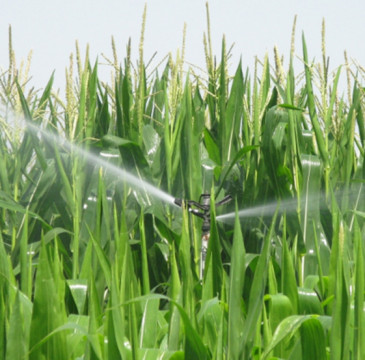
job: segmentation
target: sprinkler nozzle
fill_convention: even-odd
[[[174,204],[178,205],[176,206],[182,207],[182,203],[183,203],[182,199],[176,198],[174,200]]]
[[[207,207],[195,201],[191,200],[184,200],[177,198],[175,198],[174,203],[180,207],[184,207],[188,208],[188,211],[199,217],[203,218],[204,216],[204,212],[210,209]],[[198,209],[204,210],[201,212]]]

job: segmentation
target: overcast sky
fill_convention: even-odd
[[[8,65],[8,26],[12,25],[13,45],[18,63],[27,56],[29,51],[33,50],[31,73],[32,77],[31,84],[37,87],[44,87],[54,69],[56,87],[63,87],[65,69],[69,62],[69,54],[75,50],[75,40],[78,40],[83,54],[86,44],[90,45],[91,59],[94,63],[97,55],[103,53],[111,57],[111,35],[115,37],[119,59],[123,60],[128,37],[132,38],[132,51],[133,59],[137,59],[143,9],[147,2],[147,18],[145,40],[145,59],[147,60],[157,51],[156,62],[170,52],[175,56],[177,49],[181,47],[184,22],[187,26],[186,47],[186,61],[199,66],[205,67],[203,40],[203,34],[206,30],[206,17],[205,0],[151,0],[147,1],[129,0],[0,0],[1,7],[0,20],[0,68],[4,70]],[[326,34],[327,54],[330,58],[330,68],[334,69],[345,61],[343,55],[345,49],[350,59],[355,59],[365,67],[365,47],[363,43],[365,32],[365,0],[353,0],[210,0],[209,4],[213,46],[214,53],[220,57],[222,36],[225,34],[228,47],[234,43],[230,71],[233,73],[241,56],[244,68],[248,67],[253,71],[254,57],[263,58],[267,51],[271,57],[274,45],[278,46],[280,52],[288,59],[292,26],[295,14],[297,13],[296,52],[301,57],[301,32],[305,34],[310,58],[321,59],[321,24],[324,17],[326,22]]]

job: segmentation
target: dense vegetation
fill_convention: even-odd
[[[304,35],[302,39],[303,72],[294,76],[294,46],[290,54],[287,72],[277,50],[274,65],[270,65],[268,58],[257,62],[253,74],[239,63],[233,77],[228,74],[226,45],[223,39],[220,61],[214,60],[208,31],[205,43],[207,66],[206,77],[185,71],[184,58],[172,56],[156,70],[149,72],[144,62],[142,40],[139,61],[134,69],[128,56],[121,65],[116,56],[110,63],[114,70],[113,83],[103,83],[98,74],[98,63],[91,64],[87,54],[83,61],[78,49],[67,72],[65,100],[52,90],[53,75],[43,90],[29,89],[26,70],[16,69],[11,43],[9,69],[1,74],[0,163],[0,359],[274,359],[365,359],[364,266],[365,210],[363,182],[365,177],[364,155],[365,139],[363,67],[352,69],[346,64],[331,75],[323,45],[323,63],[310,62]],[[201,193],[211,193],[211,227],[204,279],[199,280],[199,267],[202,220],[146,192],[140,191],[91,161],[75,148],[64,146],[63,138],[132,173],[175,197],[198,201]],[[216,215],[261,205],[254,217],[233,215],[231,223]],[[51,134],[57,134],[59,141],[50,141],[39,132],[25,130],[23,118]],[[349,90],[344,97],[338,90],[339,77],[347,76]],[[213,204],[229,193],[235,201],[216,209]]]

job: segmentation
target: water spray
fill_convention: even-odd
[[[211,194],[202,194],[198,202],[191,200],[184,200],[176,198],[174,201],[175,204],[181,207],[186,206],[189,212],[203,219],[202,230],[202,237],[200,257],[200,279],[202,279],[204,274],[205,264],[209,238],[210,238],[210,202]],[[220,201],[215,204],[216,207],[227,203],[232,200],[231,195],[227,195]]]
[[[122,181],[127,183],[134,188],[141,190],[156,198],[157,198],[168,204],[173,205],[174,203],[174,197],[149,183],[134,175],[127,170],[105,160],[105,156],[102,152],[99,156],[57,135],[29,122],[26,122],[26,129],[36,136],[41,136],[46,142],[56,144],[60,147],[64,147],[66,150],[75,152],[79,156],[85,158],[89,164],[96,165],[108,171],[113,175],[117,177]]]

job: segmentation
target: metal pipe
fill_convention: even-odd
[[[204,207],[204,213],[202,229],[201,247],[200,256],[200,278],[202,281],[204,274],[206,260],[206,257],[208,248],[208,244],[210,236],[210,194],[202,194],[200,197],[200,202]]]

